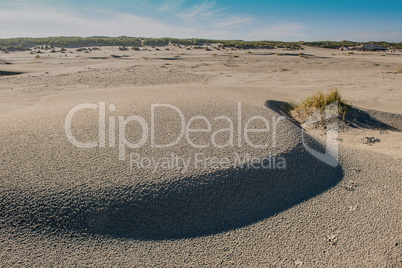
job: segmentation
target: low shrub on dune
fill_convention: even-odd
[[[343,100],[338,89],[333,89],[327,93],[320,91],[312,96],[308,97],[299,103],[291,103],[291,107],[289,112],[291,116],[295,119],[300,122],[304,122],[311,116],[317,112],[323,113],[326,107],[333,104],[337,104],[338,112],[337,116],[342,119],[343,119],[350,109],[350,105],[349,105]]]

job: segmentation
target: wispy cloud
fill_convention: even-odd
[[[159,11],[163,12],[170,11],[174,11],[179,9],[185,1],[183,0],[164,0],[161,7],[160,6]]]
[[[253,16],[235,15],[230,15],[216,20],[213,20],[213,24],[218,28],[231,28],[241,26],[245,26],[256,22],[256,18],[252,17]]]
[[[57,11],[55,11],[43,16],[42,12],[28,11],[10,11],[0,10],[0,24],[9,26],[0,28],[0,36],[7,37],[34,36],[32,37],[45,36],[57,36],[61,35],[80,36],[106,35],[113,36],[127,35],[149,37],[157,37],[168,36],[169,34],[176,35],[180,35],[184,33],[190,34],[196,31],[190,27],[179,27],[172,25],[168,25],[149,18],[121,13],[110,13],[108,16],[101,20],[80,17],[73,14]]]
[[[219,6],[216,2],[206,0],[199,4],[193,5],[192,7],[176,12],[175,15],[186,22],[186,25],[192,25],[192,27],[198,29],[200,35],[207,34],[204,30],[210,29],[209,37],[214,38],[239,39],[256,40],[271,39],[296,40],[301,33],[309,27],[297,22],[280,21],[276,18],[271,17],[259,18],[248,14],[230,13],[230,6]]]
[[[19,0],[13,9],[10,5],[6,8],[0,9],[0,25],[8,25],[0,28],[0,37],[43,36],[59,36],[63,35],[86,36],[101,35],[118,36],[123,35],[149,37],[166,37],[189,38],[194,37],[216,39],[243,39],[247,40],[278,39],[288,40],[300,34],[306,27],[300,23],[292,22],[274,22],[266,19],[262,20],[250,15],[231,12],[229,6],[220,6],[212,1],[206,1],[190,6],[183,0],[164,0],[163,4],[153,15],[149,12],[147,16],[114,11],[94,8],[88,15],[83,9],[76,9],[72,6],[63,6],[51,5],[48,0],[41,0],[39,5],[34,5],[27,1]],[[151,1],[144,1],[141,9],[152,7]]]
[[[191,7],[181,11],[175,12],[176,16],[185,19],[192,21],[194,21],[203,22],[208,20],[215,19],[223,15],[223,11],[227,9],[229,7],[218,7],[216,3],[212,1],[205,1],[200,4],[197,4]]]

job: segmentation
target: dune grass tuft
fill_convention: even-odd
[[[338,89],[333,89],[327,93],[320,91],[309,97],[308,97],[301,102],[297,104],[295,103],[291,103],[291,107],[289,112],[291,116],[300,122],[305,120],[314,113],[318,111],[323,112],[327,106],[333,103],[338,103],[338,116],[343,119],[350,109],[350,105],[347,104],[342,98]]]

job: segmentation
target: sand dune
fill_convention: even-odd
[[[172,47],[170,51],[123,52],[130,57],[121,57],[117,49],[104,48],[91,54],[77,53],[47,56],[36,59],[26,51],[1,55],[10,65],[1,65],[0,168],[0,265],[47,266],[257,266],[354,266],[397,266],[401,264],[401,150],[401,73],[391,73],[400,63],[400,54],[383,56],[379,53],[348,55],[337,51],[306,48],[304,59],[282,50],[228,51],[189,51]],[[333,167],[313,156],[306,147],[325,153],[325,131],[312,129],[303,136],[301,126],[284,117],[281,107],[289,101],[296,101],[317,90],[337,87],[355,107],[349,120],[350,124],[339,132],[339,165]],[[97,142],[96,148],[76,148],[66,134],[66,118],[72,108],[84,103],[93,105],[74,114],[70,131],[76,140],[83,142]],[[152,122],[154,122],[154,144],[174,143],[191,119],[195,118],[190,128],[208,129],[207,121],[211,122],[210,131],[184,134],[173,147],[163,148],[152,146]],[[262,117],[270,124],[267,132],[245,134],[244,129],[264,129]],[[367,136],[379,138],[380,142],[370,146],[358,142]],[[230,128],[231,119],[233,132],[225,131],[212,135],[215,131]],[[152,165],[154,161],[165,161],[165,167]],[[100,119],[103,104],[105,108],[105,122]],[[129,146],[144,139],[144,143],[136,148]],[[3,73],[18,71],[25,73],[9,76]],[[215,162],[228,157],[226,166]],[[152,118],[152,105],[157,105]],[[197,149],[195,145],[210,145]],[[125,124],[131,115],[133,121]]]

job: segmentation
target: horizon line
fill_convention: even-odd
[[[159,39],[170,38],[168,39],[189,40],[198,39],[202,40],[215,41],[232,41],[255,42],[272,42],[295,43],[300,43],[307,42],[305,43],[318,42],[343,42],[364,43],[396,43],[394,44],[402,43],[402,41],[398,42],[392,42],[383,40],[379,41],[373,41],[375,40],[367,41],[341,40],[318,40],[306,41],[302,40],[296,41],[269,40],[265,39],[257,40],[231,39],[220,39],[210,38],[190,37],[186,38],[168,37],[169,36],[161,37],[155,37],[133,36],[121,35],[117,36],[97,35],[90,36],[68,35],[61,35],[59,36],[56,35],[52,36],[47,36],[33,37],[29,36],[11,37],[5,37],[7,38],[0,37],[0,40],[20,39],[27,38],[33,39],[48,38],[94,38],[98,37],[101,38],[120,38],[124,37],[128,38]]]

